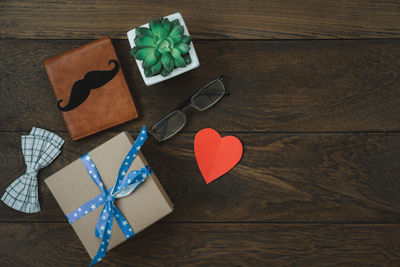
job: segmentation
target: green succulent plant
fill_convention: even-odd
[[[135,29],[136,36],[134,40],[136,46],[129,52],[138,60],[143,60],[142,65],[146,77],[151,77],[160,74],[165,77],[172,72],[174,68],[183,67],[192,62],[189,53],[191,40],[190,36],[184,35],[184,27],[180,24],[178,19],[170,21],[166,18],[161,18],[157,19],[151,19],[149,23],[150,28],[140,27]]]

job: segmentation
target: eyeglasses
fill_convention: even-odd
[[[188,107],[193,107],[200,111],[206,110],[215,104],[225,95],[230,94],[225,89],[223,82],[223,76],[218,76],[215,80],[211,81],[193,95],[187,99],[182,103],[172,112],[163,118],[151,127],[150,134],[151,135],[160,142],[166,140],[170,138],[176,134],[183,128],[186,123],[186,116],[183,112],[184,109]]]

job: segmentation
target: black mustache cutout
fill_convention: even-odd
[[[89,97],[91,89],[96,89],[102,87],[115,77],[119,70],[119,65],[117,61],[112,59],[108,63],[109,65],[114,62],[114,68],[110,70],[106,71],[90,71],[85,74],[83,79],[76,81],[73,85],[70,95],[69,101],[67,105],[63,107],[60,106],[60,104],[64,99],[59,100],[57,104],[58,108],[62,111],[69,111],[77,107],[85,101]]]

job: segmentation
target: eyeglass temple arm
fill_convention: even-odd
[[[191,100],[192,96],[188,98],[175,109],[176,110],[181,110],[185,108],[191,104]],[[216,93],[205,93],[205,95],[219,95]],[[225,91],[224,94],[225,95],[227,96],[231,94],[230,93],[229,91]]]

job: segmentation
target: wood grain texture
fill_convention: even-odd
[[[102,266],[399,266],[400,257],[400,2],[391,0],[318,1],[258,0],[229,1],[223,0],[165,1],[145,0],[123,1],[91,0],[87,1],[9,0],[0,2],[0,182],[0,193],[25,170],[19,137],[35,126],[55,131],[66,140],[62,153],[51,165],[39,172],[39,193],[42,212],[34,214],[21,214],[0,203],[0,266],[87,266],[90,260],[83,247],[42,180],[123,130],[128,130],[134,137],[143,124],[151,126],[204,84],[222,73],[231,95],[206,112],[187,111],[188,123],[179,135],[160,145],[151,138],[142,150],[176,207],[173,213],[107,254]],[[42,60],[105,36],[111,36],[128,82],[141,114],[141,118],[76,142],[70,140],[43,66]],[[202,66],[195,70],[155,86],[146,87],[129,52],[126,31],[145,23],[152,17],[163,16],[181,11],[192,37]],[[207,185],[200,174],[193,153],[193,140],[195,132],[206,127],[214,128],[225,136],[231,134],[241,139],[244,146],[244,155],[238,165],[223,177]]]
[[[141,118],[113,129],[138,130],[144,122],[149,126],[155,123],[203,85],[220,74],[225,75],[226,85],[231,94],[211,109],[204,112],[188,110],[189,121],[183,130],[193,132],[205,127],[213,127],[220,131],[259,132],[340,132],[363,131],[400,131],[400,40],[322,41],[194,41],[200,59],[201,67],[188,73],[154,86],[149,87],[145,86],[133,58],[129,54],[129,44],[126,40],[114,41],[115,46],[128,82],[138,106]],[[88,40],[66,41],[0,40],[0,55],[3,61],[0,67],[0,97],[3,101],[0,107],[0,131],[29,131],[33,125],[57,131],[67,131],[60,112],[56,107],[56,101],[42,63],[44,59],[89,42]]]
[[[234,134],[244,143],[244,155],[238,165],[226,175],[208,185],[204,181],[198,169],[193,153],[193,142],[194,134],[181,134],[159,146],[152,138],[143,148],[144,154],[174,203],[175,212],[166,220],[172,222],[338,222],[342,223],[355,222],[396,223],[400,222],[400,164],[400,133],[344,134]],[[78,142],[71,142],[64,132],[59,134],[67,140],[61,155],[48,167],[39,173],[39,192],[42,210],[40,213],[24,215],[0,204],[0,221],[66,221],[65,217],[42,180],[118,133],[104,132]],[[0,153],[1,193],[17,177],[26,171],[20,150],[20,133],[0,133]]]
[[[26,1],[12,0],[0,2],[0,37],[6,38],[85,39],[100,38],[104,36],[110,36],[114,38],[126,38],[126,32],[130,29],[146,23],[150,18],[164,16],[177,12],[181,12],[192,36],[196,38],[219,39],[223,38],[242,39],[299,39],[362,38],[400,38],[400,2],[391,0],[377,1],[370,0],[342,1],[316,1],[248,0],[240,1],[214,0],[180,1],[176,0],[168,1],[146,1],[142,0],[128,1],[93,1],[54,1],[44,0]]]
[[[339,266],[396,266],[400,260],[400,229],[397,224],[393,225],[352,225],[318,224],[194,224],[165,223],[158,223],[108,253],[100,266]],[[84,266],[91,262],[83,247],[70,226],[66,223],[1,223],[0,233],[2,237],[0,241],[1,252],[7,251],[7,254],[0,258],[0,265],[5,266]]]

